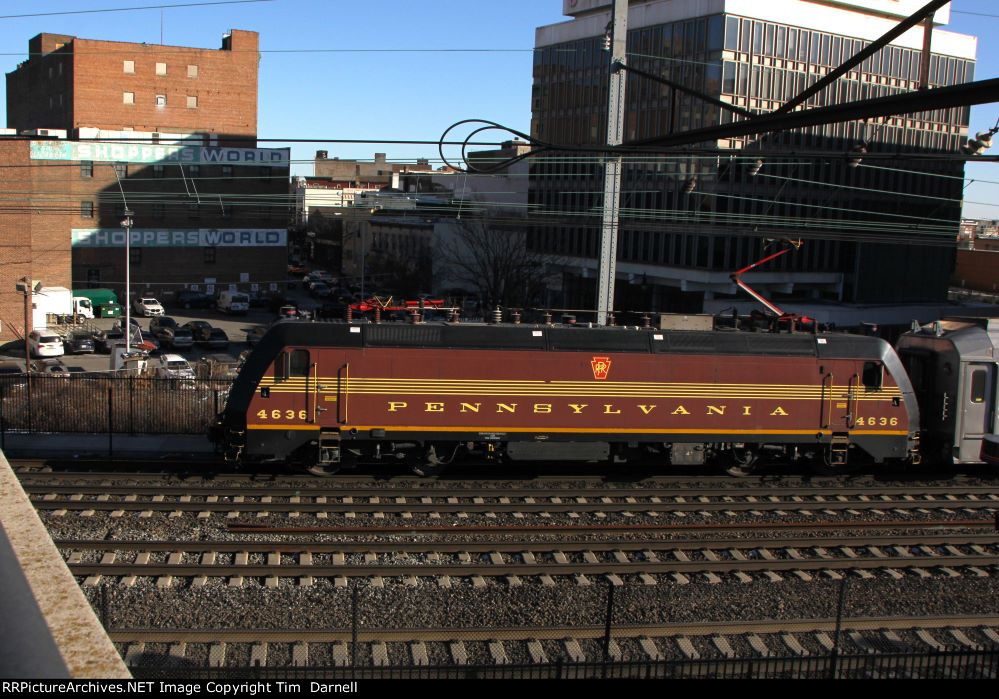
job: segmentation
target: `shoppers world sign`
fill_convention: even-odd
[[[130,246],[140,247],[287,247],[287,231],[283,229],[142,229],[138,228],[131,231]],[[98,248],[125,247],[125,233],[123,229],[104,228],[100,229],[72,229],[72,248]]]
[[[213,165],[290,167],[290,149],[261,149],[145,144],[61,141],[30,141],[30,156],[31,160],[84,161],[151,164],[176,163],[183,165]]]

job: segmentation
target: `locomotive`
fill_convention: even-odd
[[[763,458],[808,463],[821,472],[839,472],[859,463],[918,462],[924,453],[953,462],[981,462],[987,437],[995,434],[996,358],[999,320],[952,320],[915,328],[900,340],[897,351],[879,338],[832,333],[798,334],[513,325],[277,323],[264,336],[245,363],[211,432],[229,462],[283,461],[322,475],[372,459],[399,463],[422,475],[437,473],[455,460],[648,462],[681,466],[718,464],[733,475],[749,474]]]

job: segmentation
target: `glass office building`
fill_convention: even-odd
[[[961,208],[963,164],[948,161],[912,159],[919,154],[958,153],[967,138],[969,109],[959,108],[702,143],[679,152],[638,153],[624,157],[616,309],[714,313],[741,299],[729,275],[775,249],[768,239],[804,239],[804,247],[759,270],[759,287],[779,300],[856,304],[898,304],[945,300],[953,265]],[[773,112],[895,25],[910,9],[891,2],[888,13],[819,0],[661,0],[632,3],[628,36],[628,65],[696,89],[754,113]],[[561,146],[605,143],[609,53],[604,50],[604,31],[610,16],[610,0],[565,0],[572,21],[539,29],[535,56],[532,137]],[[594,307],[604,169],[599,156],[564,151],[533,160],[530,194],[533,245],[564,265],[562,300],[568,307]],[[633,73],[627,79],[625,143],[729,122],[732,112]],[[912,91],[919,88],[922,29],[907,33],[805,103],[808,109]],[[930,68],[931,88],[974,80],[976,39],[936,29]],[[898,153],[897,159],[850,161],[842,155],[861,146],[871,153]],[[882,0],[858,0],[857,4],[875,6]]]

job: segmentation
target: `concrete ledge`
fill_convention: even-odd
[[[34,603],[11,608],[16,600],[5,591],[0,597],[5,628],[0,656],[4,659],[3,676],[127,679],[131,676],[70,572],[12,471],[4,454],[0,452],[0,524],[10,545],[8,551],[13,561],[4,561],[4,576],[16,576],[20,571]],[[53,648],[53,641],[63,665],[61,673],[56,660],[46,651]],[[14,632],[14,621],[25,622],[20,628],[29,630],[30,637]],[[44,625],[50,633],[48,640],[38,638]]]

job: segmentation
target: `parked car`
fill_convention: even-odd
[[[183,327],[191,331],[195,342],[198,343],[206,341],[213,327],[208,321],[199,320],[187,322]]]
[[[29,351],[32,357],[57,357],[65,354],[65,350],[63,341],[61,337],[53,332],[43,329],[36,329],[31,332],[28,339]]]
[[[226,354],[210,354],[199,360],[198,367],[198,375],[203,378],[212,379],[234,379],[238,374],[240,364],[238,359]]]
[[[277,311],[278,319],[297,319],[299,316],[299,309],[294,305],[289,304],[280,307]]]
[[[64,340],[64,347],[67,354],[83,354],[87,353],[91,354],[95,352],[95,339],[92,333],[84,331],[72,331]]]
[[[205,340],[201,341],[201,344],[212,349],[227,349],[230,341],[226,333],[220,328],[211,328]]]
[[[136,313],[145,317],[160,316],[164,314],[164,310],[161,304],[153,297],[143,297],[141,296],[136,298],[133,304]]]
[[[185,309],[193,309],[191,308],[206,309],[211,308],[214,304],[214,298],[210,295],[203,292],[191,290],[182,290],[176,293],[175,301],[175,305]]]
[[[150,362],[149,366],[153,368],[158,378],[171,379],[195,379],[195,374],[188,361],[179,355],[175,354],[164,354]]]
[[[171,340],[169,344],[170,348],[174,350],[190,350],[194,345],[194,337],[192,331],[186,327],[178,327],[173,332]]]
[[[106,354],[110,354],[111,348],[114,344],[124,343],[124,331],[119,327],[114,327],[108,330],[100,332],[95,336],[95,350],[100,353]]]
[[[250,298],[248,294],[240,292],[235,292],[226,290],[221,292],[217,301],[216,306],[219,311],[232,314],[247,314],[250,304]]]
[[[174,318],[167,316],[154,317],[150,322],[150,331],[157,339],[161,347],[174,347],[175,335],[180,326]]]

